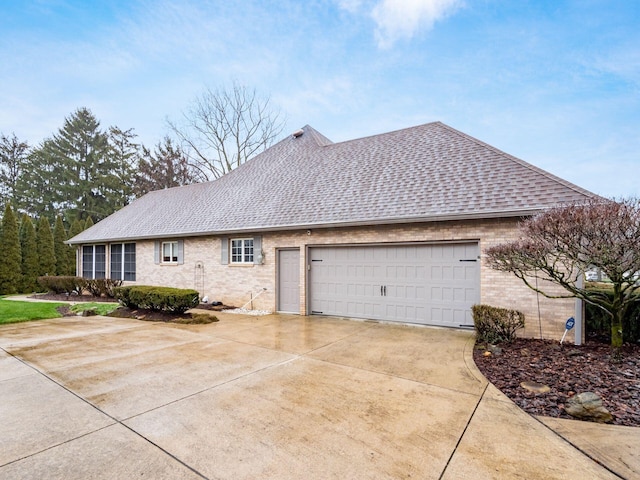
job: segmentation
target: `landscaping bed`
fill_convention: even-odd
[[[189,312],[183,313],[179,313],[146,309],[133,309],[121,306],[108,314],[107,316],[119,318],[131,318],[140,320],[187,324],[205,324],[217,322],[218,318],[214,314]],[[84,303],[101,302],[109,302],[113,303],[117,302],[115,299],[107,297],[97,297],[89,295],[72,295],[47,293],[45,294],[34,294],[31,298],[42,300],[53,300],[63,302],[80,302]],[[199,304],[196,308],[201,310],[218,311],[235,308],[235,307],[223,305]],[[73,316],[78,315],[68,306],[62,306],[57,309],[59,313],[65,316]]]
[[[581,346],[567,344],[560,346],[558,341],[527,339],[516,339],[512,344],[499,344],[499,349],[486,357],[486,344],[478,344],[474,350],[474,361],[485,377],[523,410],[533,415],[572,419],[564,410],[566,402],[574,395],[589,391],[601,396],[604,405],[614,417],[613,424],[640,427],[640,345],[625,344],[621,363],[611,362],[611,345],[591,339]],[[547,393],[532,393],[519,385],[526,380],[548,385],[551,390]]]

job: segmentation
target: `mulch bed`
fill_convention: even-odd
[[[217,322],[218,318],[214,314],[198,313],[185,313],[181,314],[177,313],[157,311],[145,309],[132,309],[121,306],[109,314],[109,316],[119,318],[131,318],[140,320],[186,324],[205,324]],[[33,295],[29,298],[44,300],[53,300],[63,302],[80,302],[84,303],[99,302],[114,302],[114,298],[102,297],[96,297],[89,295],[72,295],[47,293]],[[219,311],[236,308],[232,306],[205,304],[199,304],[197,308],[202,310]],[[68,306],[63,306],[56,309],[64,316],[75,316]]]
[[[117,302],[113,298],[105,297],[97,297],[90,295],[79,295],[75,294],[69,295],[63,294],[43,293],[41,294],[35,294],[30,296],[30,298],[41,300],[50,300],[62,302],[80,302],[84,303],[101,302]]]
[[[579,393],[590,391],[599,395],[603,400],[603,404],[614,417],[613,424],[640,427],[640,345],[625,344],[621,363],[612,362],[610,345],[601,342],[588,341],[582,346],[566,344],[561,347],[557,341],[527,339],[516,339],[513,343],[499,345],[501,351],[485,357],[486,345],[478,344],[474,350],[474,361],[486,378],[526,412],[535,415],[574,419],[563,410],[569,398]],[[550,392],[542,394],[532,393],[519,385],[526,381],[532,381],[550,386]]]

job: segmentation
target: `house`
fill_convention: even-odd
[[[477,303],[520,309],[527,315],[529,334],[538,334],[540,317],[546,336],[561,336],[565,320],[574,313],[574,301],[539,298],[515,277],[489,269],[482,253],[485,248],[516,238],[518,220],[560,203],[586,200],[594,194],[439,122],[334,144],[308,125],[216,181],[151,192],[68,241],[79,246],[78,274],[90,278],[114,278],[137,284],[196,288],[202,296],[231,305],[306,315],[318,314],[456,327],[473,325],[470,307]]]

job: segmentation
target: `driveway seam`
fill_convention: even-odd
[[[479,398],[470,416],[467,421],[465,426],[445,465],[438,479],[441,480],[445,474],[449,465],[455,454],[472,420],[475,415],[478,408],[485,394],[489,384],[486,384],[484,388],[482,393]]]
[[[10,352],[6,351],[3,347],[0,347],[1,350],[44,377],[91,407],[95,410],[109,418],[114,422],[113,424],[100,428],[49,447],[39,452],[34,453],[10,462],[4,465],[8,465],[22,459],[28,458],[50,449],[70,442],[102,430],[105,428],[118,424],[122,426],[142,439],[157,448],[165,454],[197,475],[205,480],[209,480],[209,478],[152,441],[124,423],[101,409],[56,380],[20,358],[15,356]]]
[[[547,425],[535,416],[527,413],[528,415],[554,434],[556,436],[567,443],[590,459],[617,477],[623,480],[626,480],[626,478],[615,471],[607,465],[588,453],[588,452],[584,450],[556,431]]]

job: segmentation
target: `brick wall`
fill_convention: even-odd
[[[155,265],[154,260],[154,241],[137,241],[136,251],[137,269],[137,284],[164,285],[186,288],[196,288],[196,264],[201,263],[204,271],[204,287],[200,293],[225,304],[241,307],[258,295],[249,307],[272,311],[276,309],[277,253],[278,248],[300,248],[300,314],[306,314],[306,247],[324,245],[382,243],[426,241],[479,240],[481,252],[481,302],[489,305],[518,309],[525,313],[527,325],[523,336],[538,336],[540,329],[546,338],[560,339],[566,319],[574,314],[574,301],[570,299],[553,300],[538,296],[513,275],[494,271],[487,267],[484,249],[514,239],[517,235],[517,219],[496,219],[461,222],[446,222],[368,227],[322,229],[289,231],[285,232],[261,233],[264,262],[260,265],[222,265],[221,260],[221,241],[219,237],[184,238],[184,263],[180,265]],[[563,291],[556,288],[552,290],[558,293]]]

